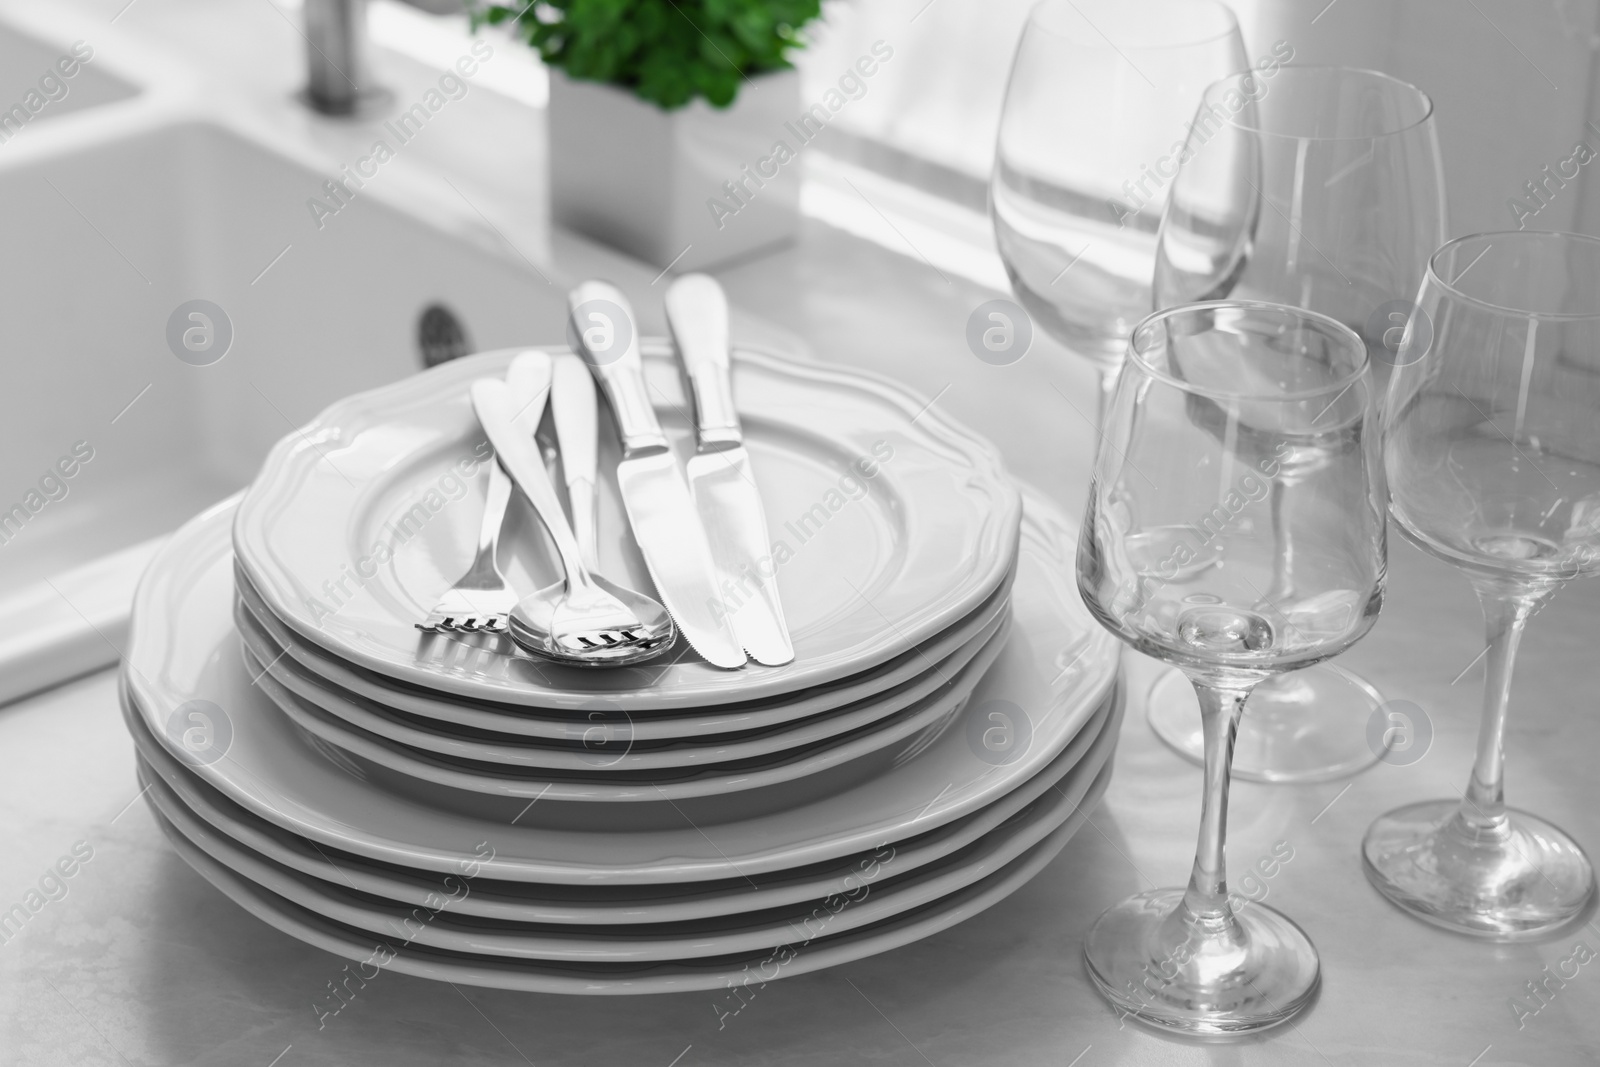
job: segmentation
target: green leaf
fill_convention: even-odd
[[[805,44],[797,30],[821,15],[821,0],[544,0],[526,7],[514,0],[510,4],[468,0],[473,28],[516,20],[519,32],[548,65],[560,68],[576,79],[598,81],[627,88],[643,99],[670,111],[701,97],[718,108],[730,106],[746,78],[767,71],[791,68],[789,53]]]

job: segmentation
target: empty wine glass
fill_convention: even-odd
[[[1475,235],[1452,241],[1433,255],[1387,397],[1385,458],[1392,491],[1391,512],[1402,533],[1427,551],[1464,570],[1478,594],[1486,618],[1485,687],[1476,761],[1462,796],[1410,805],[1385,814],[1372,825],[1363,843],[1364,869],[1379,891],[1413,915],[1456,931],[1502,940],[1528,939],[1558,928],[1581,913],[1596,889],[1593,870],[1581,847],[1549,822],[1504,805],[1503,740],[1513,661],[1526,620],[1565,582],[1600,573],[1600,239],[1573,234],[1516,231]]]
[[[1205,738],[1204,789],[1197,853],[1188,887],[1140,892],[1103,913],[1086,937],[1085,956],[1093,982],[1116,1007],[1166,1029],[1199,1034],[1241,1033],[1282,1023],[1306,1004],[1318,985],[1319,957],[1303,930],[1280,913],[1259,903],[1230,904],[1224,863],[1229,767],[1236,725],[1250,690],[1267,677],[1337,656],[1371,628],[1381,603],[1386,567],[1381,456],[1366,349],[1357,334],[1331,318],[1278,304],[1212,301],[1159,312],[1137,325],[1110,408],[1078,551],[1078,586],[1097,620],[1132,646],[1185,672],[1199,697]],[[1306,470],[1285,489],[1295,506],[1284,512],[1298,539],[1290,586],[1273,582],[1282,567],[1268,489],[1277,467],[1293,463]]]
[[[1380,392],[1396,352],[1429,256],[1444,242],[1445,204],[1442,168],[1430,98],[1414,86],[1377,72],[1342,67],[1284,66],[1229,75],[1207,88],[1194,119],[1157,242],[1153,294],[1156,309],[1198,300],[1247,299],[1285,303],[1330,315],[1363,335]],[[1327,781],[1370,767],[1386,750],[1369,741],[1369,723],[1383,699],[1369,683],[1342,668],[1327,664],[1268,680],[1255,691],[1240,726],[1234,775],[1263,782]],[[1158,737],[1198,763],[1204,741],[1189,685],[1175,670],[1159,678],[1149,697],[1149,719]],[[1271,502],[1280,523],[1297,470],[1287,466],[1271,482]],[[1294,544],[1286,526],[1280,550],[1283,566],[1274,583],[1290,582]]]
[[[999,249],[1020,304],[1049,334],[1094,363],[1100,375],[1103,405],[1133,325],[1148,313],[1157,230],[1187,123],[1207,83],[1246,64],[1237,22],[1229,8],[1212,0],[1046,0],[1033,8],[1015,54],[1003,106],[990,189],[991,211]]]

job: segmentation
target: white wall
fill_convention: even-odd
[[[1566,159],[1580,138],[1600,153],[1600,108],[1596,108],[1596,57],[1600,36],[1600,0],[1332,0],[1235,0],[1249,55],[1263,54],[1280,38],[1295,47],[1295,62],[1355,65],[1376,68],[1419,85],[1434,97],[1447,176],[1452,234],[1516,227],[1517,219],[1505,203],[1549,165]],[[892,45],[896,56],[872,79],[868,92],[835,120],[851,132],[878,139],[977,177],[988,172],[1007,68],[1032,0],[836,0],[802,61],[810,95],[817,95],[877,39]],[[1600,235],[1600,189],[1596,185],[1597,159],[1526,223],[1530,229],[1577,229]],[[1063,101],[1062,107],[1095,107],[1095,100]]]

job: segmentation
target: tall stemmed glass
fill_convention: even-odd
[[[1159,309],[1198,300],[1229,298],[1276,301],[1328,314],[1356,330],[1366,343],[1380,390],[1394,360],[1427,259],[1444,241],[1445,203],[1441,163],[1429,97],[1413,86],[1380,73],[1349,68],[1287,66],[1230,75],[1207,88],[1194,119],[1157,242],[1153,305]],[[1240,727],[1234,774],[1253,780],[1284,782],[1324,781],[1352,774],[1377,762],[1386,749],[1369,741],[1369,724],[1382,699],[1365,680],[1330,664],[1271,679],[1256,689]],[[1167,672],[1151,690],[1148,716],[1157,735],[1198,763],[1204,741],[1188,686],[1179,672]],[[1298,469],[1286,465],[1271,482],[1272,504],[1281,523]],[[1276,585],[1291,582],[1295,544],[1285,527]]]
[[[1157,230],[1187,123],[1207,83],[1246,64],[1237,22],[1229,8],[1212,0],[1045,0],[1032,10],[1013,61],[1005,96],[990,187],[991,212],[1001,256],[1020,304],[1049,334],[1096,365],[1102,386],[1102,404],[1115,377],[1130,330],[1148,311]]]
[[[1112,402],[1078,551],[1078,583],[1084,599],[1102,624],[1138,650],[1174,665],[1188,676],[1200,701],[1205,739],[1204,792],[1196,857],[1188,886],[1139,893],[1104,912],[1086,937],[1085,955],[1092,980],[1114,1005],[1161,1027],[1192,1033],[1243,1033],[1281,1023],[1305,1005],[1318,985],[1319,957],[1303,930],[1279,912],[1258,903],[1231,906],[1225,873],[1224,848],[1230,763],[1236,725],[1250,691],[1265,678],[1336,656],[1367,632],[1379,614],[1386,569],[1381,455],[1366,348],[1355,333],[1331,318],[1278,304],[1215,301],[1158,312],[1137,325]],[[1287,488],[1295,506],[1285,513],[1299,540],[1289,587],[1273,582],[1282,565],[1268,497],[1274,467],[1294,462],[1307,470]]]
[[[1375,821],[1362,844],[1367,876],[1380,891],[1406,911],[1442,927],[1499,940],[1527,939],[1555,929],[1581,913],[1596,889],[1593,869],[1579,845],[1549,822],[1505,806],[1503,788],[1504,730],[1514,657],[1527,619],[1567,581],[1600,573],[1600,239],[1573,234],[1518,231],[1475,235],[1450,242],[1433,256],[1387,398],[1385,459],[1392,490],[1391,512],[1400,529],[1421,548],[1464,570],[1483,604],[1487,633],[1485,693],[1476,760],[1463,796],[1400,807]]]

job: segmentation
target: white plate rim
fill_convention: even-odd
[[[979,551],[972,556],[982,563],[957,598],[920,618],[881,628],[869,642],[826,666],[802,655],[785,667],[746,666],[737,684],[727,681],[728,672],[705,669],[701,684],[680,689],[607,693],[626,708],[684,704],[702,705],[780,695],[857,674],[908,649],[969,613],[997,586],[1011,565],[1022,507],[1019,494],[1006,477],[997,451],[991,444],[925,404],[892,379],[858,370],[797,361],[743,344],[733,350],[735,378],[742,366],[865,395],[903,415],[907,427],[967,464],[966,489],[981,489],[993,500]],[[554,354],[570,351],[564,344],[497,349],[454,360],[416,375],[336,401],[303,427],[281,439],[269,452],[253,485],[246,490],[233,526],[237,557],[272,613],[307,641],[320,645],[334,656],[411,684],[468,697],[547,707],[574,707],[594,697],[594,693],[487,684],[444,672],[420,670],[410,661],[384,658],[355,645],[342,645],[318,626],[265,561],[270,555],[258,512],[277,502],[294,463],[322,463],[323,447],[346,437],[357,424],[383,422],[383,412],[423,396],[435,402],[445,388],[464,390],[471,379],[498,372],[515,354],[535,348]],[[661,338],[641,338],[646,365],[675,359],[671,343]]]

